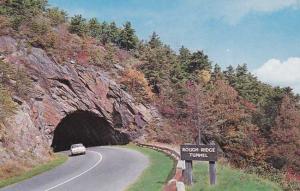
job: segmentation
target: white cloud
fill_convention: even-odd
[[[272,85],[281,86],[289,86],[293,88],[296,93],[300,93],[300,57],[290,57],[285,61],[281,61],[277,59],[270,59],[259,68],[254,71],[254,72],[258,77],[261,80],[265,82],[271,83]]]

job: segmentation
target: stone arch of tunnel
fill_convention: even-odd
[[[88,147],[93,146],[107,145],[126,144],[129,142],[129,136],[114,129],[110,124],[105,118],[101,117],[95,113],[88,111],[79,110],[66,115],[60,122],[57,126],[54,131],[53,138],[51,146],[55,152],[58,151],[68,150],[72,144],[81,143]]]

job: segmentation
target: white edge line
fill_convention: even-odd
[[[90,151],[88,152],[93,152],[97,154],[100,158],[98,162],[97,160],[97,163],[96,163],[91,167],[83,172],[65,181],[52,187],[45,190],[46,191],[48,191],[58,187],[75,179],[81,176],[94,168],[102,161],[102,155],[98,152],[94,151]]]

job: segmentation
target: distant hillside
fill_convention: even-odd
[[[30,69],[11,70],[10,63],[15,66],[22,63],[22,59],[14,59],[16,49],[20,48],[24,54],[31,55],[31,51],[42,49],[50,60],[61,68],[72,68],[72,64],[76,65],[78,73],[83,68],[91,71],[91,76],[96,70],[107,74],[119,84],[121,90],[134,97],[134,101],[146,120],[148,113],[152,113],[151,118],[157,118],[149,123],[142,133],[147,140],[179,144],[187,142],[196,142],[199,127],[201,131],[201,141],[207,143],[214,141],[223,151],[222,155],[234,166],[251,170],[263,176],[268,176],[281,183],[286,189],[293,190],[293,179],[300,176],[300,114],[299,95],[295,95],[290,88],[273,87],[260,81],[248,71],[246,64],[242,64],[234,68],[230,66],[223,70],[216,64],[201,50],[193,52],[183,46],[177,53],[161,41],[158,35],[154,32],[147,41],[139,40],[129,21],[120,27],[113,23],[101,22],[94,18],[88,20],[79,15],[68,17],[66,12],[57,8],[50,8],[45,0],[1,0],[0,5],[0,35],[16,40],[9,42],[4,40],[7,46],[0,49],[0,53],[3,58],[0,64],[0,98],[0,117],[1,123],[14,114],[15,109],[16,96],[26,100],[30,100],[30,85],[35,79],[27,75]],[[5,132],[0,130],[0,141],[5,140]],[[87,85],[84,89],[97,91]],[[71,85],[66,81],[62,81],[66,86]],[[29,69],[35,65],[27,63]],[[118,115],[113,121],[119,119]]]

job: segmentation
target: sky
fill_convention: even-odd
[[[258,76],[259,79],[272,85],[289,86],[293,88],[295,92],[300,93],[300,0],[89,0],[48,0],[50,6],[57,6],[67,11],[69,16],[80,14],[87,18],[95,17],[100,21],[115,21],[120,27],[126,21],[130,21],[134,27],[139,38],[147,40],[153,31],[157,32],[163,42],[170,45],[174,50],[178,50],[182,45],[194,51],[199,50],[203,50],[210,58],[214,63],[218,63],[224,69],[230,65],[236,66],[240,64],[246,63],[251,71]]]

